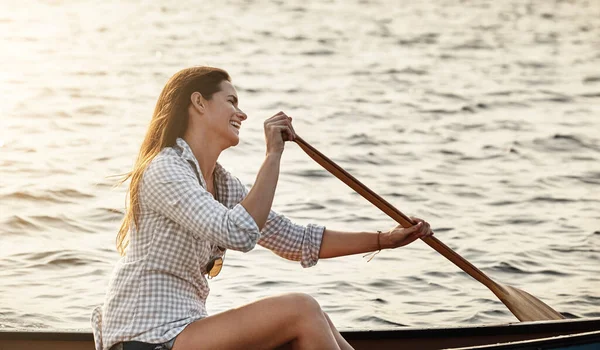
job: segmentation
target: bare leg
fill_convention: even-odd
[[[323,313],[328,323],[338,345],[341,350],[354,350],[354,348],[347,342],[336,328],[330,319],[328,315],[324,312]]]
[[[329,321],[322,311],[318,303],[311,297],[305,294],[287,294],[282,296],[268,298],[234,309],[196,321],[189,325],[177,336],[173,350],[225,349],[272,349],[288,343],[295,349],[307,350],[312,349],[339,349],[336,338],[329,325]]]
[[[330,328],[340,349],[343,350],[354,350],[354,348],[345,340],[341,334],[334,325],[327,314],[324,311],[323,314],[326,318],[328,322]],[[294,349],[291,342],[277,348],[277,350],[292,350]]]

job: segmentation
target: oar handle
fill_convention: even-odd
[[[405,228],[415,225],[412,220],[362,183],[338,165],[309,144],[296,134],[295,142],[313,159],[332,174],[382,211]],[[491,289],[501,287],[481,271],[434,236],[430,236],[421,239],[427,244],[445,257],[465,272],[478,281]]]

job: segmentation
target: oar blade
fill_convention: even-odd
[[[564,316],[540,300],[525,291],[506,285],[501,285],[502,291],[494,291],[499,298],[520,321],[531,321],[556,320],[565,319]]]

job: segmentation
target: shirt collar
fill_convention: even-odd
[[[181,155],[184,159],[188,161],[192,161],[199,168],[197,161],[190,147],[187,143],[183,138],[177,138],[176,140],[176,144],[180,149],[182,153],[181,154]]]
[[[180,137],[176,139],[176,146],[180,149],[181,153],[181,157],[185,160],[192,163],[196,168],[197,173],[199,176],[202,186],[206,188],[206,183],[204,179],[198,162],[192,151],[190,146],[188,144],[183,138]],[[215,168],[215,182],[219,183],[225,173],[224,168],[217,161]]]

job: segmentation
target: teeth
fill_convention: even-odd
[[[235,127],[239,129],[241,127],[241,123],[235,121],[231,121],[230,124]]]

